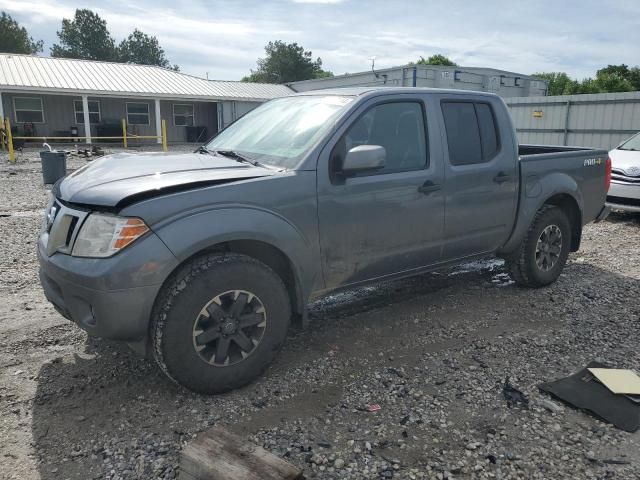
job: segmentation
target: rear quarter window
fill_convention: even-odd
[[[499,140],[497,132],[495,120],[492,109],[489,104],[481,103],[476,103],[475,106],[480,132],[483,156],[483,160],[488,161],[494,157],[498,153],[499,147]]]

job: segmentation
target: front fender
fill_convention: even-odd
[[[561,172],[554,172],[549,174],[540,175],[534,174],[528,175],[522,180],[524,186],[520,192],[518,211],[514,228],[508,240],[497,253],[501,255],[506,255],[516,250],[525,236],[537,212],[553,197],[560,195],[569,195],[576,203],[580,212],[583,211],[584,203],[583,196],[578,184],[571,176]]]
[[[272,211],[255,206],[221,206],[216,208],[191,214],[157,226],[155,232],[177,258],[181,262],[200,252],[218,244],[231,241],[248,240],[263,242],[276,248],[289,258],[297,278],[302,294],[306,300],[316,284],[321,283],[320,257],[317,245],[305,236],[302,231],[284,217]]]

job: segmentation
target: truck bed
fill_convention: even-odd
[[[546,145],[539,145],[521,144],[518,148],[518,152],[519,156],[539,155],[546,154],[553,154],[569,152],[576,152],[593,150],[596,151],[595,149],[579,147],[558,146]]]
[[[583,217],[583,224],[593,221],[601,211],[606,197],[605,174],[608,151],[601,149],[573,147],[534,145],[519,145],[520,160],[519,165],[521,180],[527,195],[531,196],[539,188],[541,192],[545,190],[549,190],[544,196],[550,196],[555,189],[554,183],[562,178],[570,178],[569,184],[573,185],[572,189],[575,198],[579,199]]]

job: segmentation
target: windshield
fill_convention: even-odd
[[[284,168],[293,168],[306,152],[316,143],[331,126],[340,113],[354,98],[333,95],[331,96],[301,96],[281,98],[267,102],[244,116],[224,130],[205,146],[209,151],[231,151],[250,159],[258,159],[262,163]]]
[[[639,133],[635,135],[618,147],[619,150],[633,150],[640,151],[640,133]]]

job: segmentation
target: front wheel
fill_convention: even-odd
[[[174,381],[196,392],[208,394],[220,393],[245,385],[261,374],[277,354],[285,339],[291,316],[290,304],[286,289],[280,277],[266,265],[250,257],[236,254],[202,256],[187,263],[164,288],[156,304],[151,329],[154,356],[161,369]]]
[[[571,232],[570,223],[565,213],[558,207],[549,205],[542,208],[536,215],[520,247],[513,257],[506,260],[512,278],[518,285],[537,288],[551,284],[559,277],[566,263],[571,246]]]

